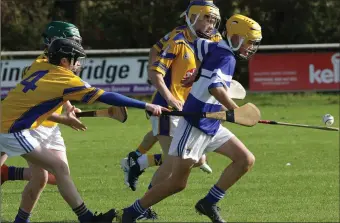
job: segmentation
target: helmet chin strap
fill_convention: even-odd
[[[227,36],[228,44],[229,42],[229,47],[234,51],[235,51],[239,50],[244,41],[244,38],[240,38],[240,39],[239,43],[237,47],[233,47],[231,40],[231,37],[229,36]]]
[[[193,35],[195,35],[197,38],[198,36],[196,32],[193,28],[193,27],[196,23],[199,17],[199,13],[197,16],[196,14],[196,17],[193,23],[190,22],[190,19],[186,13],[185,15],[185,19],[188,26]]]

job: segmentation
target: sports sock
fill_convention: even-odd
[[[210,190],[209,192],[204,199],[205,199],[210,202],[214,204],[221,200],[224,196],[225,195],[225,191],[224,191],[216,186],[215,184]]]
[[[23,176],[24,168],[22,167],[17,167],[12,166],[8,167],[8,180],[12,181],[17,180],[23,180]]]
[[[126,208],[128,212],[132,214],[133,217],[137,217],[143,214],[146,210],[147,209],[142,208],[142,206],[140,204],[139,200],[136,200],[130,207]]]
[[[25,212],[25,211],[20,208],[19,207],[18,213],[15,218],[14,223],[25,223],[29,222],[30,213]]]
[[[148,166],[149,168],[149,163],[148,156],[150,155],[145,154],[141,155],[138,159],[138,164],[140,165],[140,169],[141,171],[147,168]]]
[[[138,158],[138,164],[140,165],[140,169],[141,171],[149,167],[156,166],[160,166],[162,163],[162,154],[152,154],[148,155],[144,154]]]
[[[150,154],[152,155],[148,155],[148,160],[150,168],[152,166],[160,166],[162,163],[162,154]]]
[[[73,209],[74,213],[78,216],[78,220],[81,222],[91,222],[93,216],[94,216],[92,212],[88,209],[84,203],[81,204],[81,205]]]

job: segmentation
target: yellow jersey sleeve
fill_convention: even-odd
[[[181,46],[181,44],[177,44],[175,41],[171,40],[169,40],[159,53],[157,57],[155,62],[151,65],[151,69],[160,73],[164,76],[165,76],[167,72],[170,68],[173,61],[181,51],[180,52]]]
[[[153,45],[153,48],[156,49],[157,52],[160,52],[162,49],[164,45],[168,41],[171,34],[171,32],[170,32],[167,34]]]
[[[76,76],[74,76],[67,84],[68,87],[64,89],[63,94],[63,99],[64,101],[71,100],[79,101],[85,103],[90,104],[97,100],[104,92],[103,90],[93,87],[91,87],[88,83],[83,81],[80,77]]]
[[[160,52],[163,48],[163,47],[167,42],[170,39],[178,33],[185,29],[188,26],[184,25],[183,26],[179,26],[174,29],[170,32],[168,33],[153,45],[153,48],[158,52]]]

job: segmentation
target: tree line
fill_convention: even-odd
[[[189,0],[80,0],[51,0],[47,1],[39,0],[2,0],[1,5],[1,50],[36,50],[41,49],[42,42],[41,34],[47,23],[53,20],[61,20],[70,22],[78,26],[83,38],[83,44],[86,49],[111,49],[134,48],[148,48],[164,35],[175,27],[186,23],[179,16],[187,7]],[[220,9],[222,19],[220,27],[222,32],[226,19],[235,13],[240,13],[250,17],[259,22],[263,31],[263,39],[262,44],[266,45],[273,44],[294,44],[339,42],[340,34],[340,1],[335,0],[213,0]]]

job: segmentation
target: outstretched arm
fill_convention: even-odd
[[[130,98],[120,94],[112,92],[105,92],[96,100],[98,101],[107,104],[115,106],[120,106],[133,107],[141,109],[145,109],[153,113],[153,115],[158,116],[160,115],[162,110],[169,111],[169,110],[158,105],[150,104],[145,102]]]
[[[113,92],[105,92],[96,100],[98,101],[107,104],[115,106],[120,106],[133,107],[141,109],[145,109],[146,107],[146,103],[135,99],[130,98],[120,94]]]

